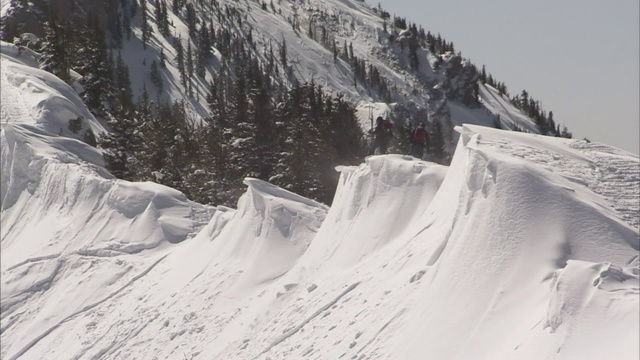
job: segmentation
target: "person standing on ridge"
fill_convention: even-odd
[[[411,137],[411,152],[414,157],[422,159],[425,152],[425,147],[428,151],[429,147],[428,138],[428,133],[425,127],[424,123],[420,123],[413,131]]]
[[[393,131],[393,124],[387,120],[384,120],[380,115],[376,120],[376,125],[373,131],[373,139],[371,144],[370,155],[375,154],[377,148],[379,150],[379,154],[386,154],[390,141],[393,136],[392,129]]]

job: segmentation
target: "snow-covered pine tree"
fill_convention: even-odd
[[[44,23],[44,38],[41,45],[40,51],[41,55],[40,62],[40,68],[55,75],[67,83],[71,83],[70,68],[70,60],[68,55],[69,37],[69,31],[65,28],[69,25],[58,17],[55,7],[52,6],[47,22]]]
[[[143,48],[146,49],[150,37],[153,32],[153,28],[150,26],[148,17],[147,8],[147,0],[140,0],[141,14],[141,25],[142,37],[141,39],[143,44]]]
[[[112,82],[113,70],[110,63],[107,50],[105,33],[101,27],[99,20],[96,14],[91,13],[87,15],[85,23],[79,30],[77,49],[74,63],[77,70],[82,76],[80,82],[83,86],[83,91],[81,95],[86,105],[95,113],[100,114],[104,113],[104,104],[115,95],[113,93]]]
[[[230,186],[230,190],[236,198],[243,192],[245,187],[242,182],[244,178],[248,176],[255,177],[257,172],[256,133],[256,128],[250,116],[249,102],[247,98],[247,83],[244,77],[240,75],[235,83],[231,101],[231,113],[229,117],[231,120],[226,125],[225,134],[225,141],[229,147],[230,151],[228,160],[230,165],[226,174]]]
[[[106,167],[116,178],[132,181],[140,180],[140,173],[143,168],[144,163],[140,156],[144,148],[142,139],[139,130],[139,124],[134,117],[130,114],[119,112],[114,115],[110,113],[106,113],[106,118],[111,131],[103,134],[98,142],[98,147],[103,149],[103,156],[105,160]]]
[[[175,40],[176,58],[177,64],[180,75],[181,82],[184,88],[187,84],[187,74],[185,66],[185,61],[184,46],[183,48],[181,37],[179,37]]]
[[[131,85],[128,67],[123,61],[120,52],[119,52],[115,63],[113,80],[114,82],[115,95],[112,106],[113,110],[118,114],[124,114],[128,115],[133,109],[133,103]]]
[[[145,87],[138,103],[135,108],[134,116],[140,125],[140,135],[144,144],[144,148],[139,155],[144,164],[142,171],[141,180],[149,180],[168,185],[170,184],[168,177],[165,173],[165,169],[169,155],[168,150],[171,146],[176,134],[175,126],[173,122],[168,120],[171,116],[171,112],[167,105],[159,106],[156,114],[152,114],[152,105],[149,100],[148,94]]]
[[[163,83],[162,76],[161,76],[158,64],[156,60],[153,60],[150,66],[150,76],[151,80],[155,87],[159,98],[163,90]]]

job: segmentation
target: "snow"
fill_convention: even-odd
[[[0,357],[10,359],[120,359],[124,358],[261,359],[541,359],[637,359],[640,355],[640,262],[639,258],[640,158],[604,144],[503,131],[456,121],[459,140],[449,168],[403,155],[369,156],[360,166],[339,166],[340,180],[331,208],[256,179],[246,179],[247,190],[235,209],[198,205],[176,190],[153,183],[132,183],[115,179],[104,169],[101,154],[68,129],[68,120],[83,116],[84,130],[103,131],[71,88],[58,79],[39,70],[25,53],[3,42],[0,71],[2,112],[1,120]],[[480,87],[483,101],[504,120],[519,117],[492,88]],[[450,110],[481,124],[493,118],[485,110],[471,111],[450,103]],[[374,101],[364,101],[357,112],[361,123],[367,124],[370,105],[377,116],[390,109]],[[333,1],[332,6],[368,14],[365,4]],[[372,26],[378,18],[363,16],[356,26]]]
[[[390,116],[392,112],[389,104],[378,102],[368,102],[364,101],[359,103],[356,107],[356,116],[360,125],[362,129],[367,130],[372,130],[375,125],[376,118],[380,116],[386,119],[392,120]]]
[[[35,124],[49,133],[59,134],[80,139],[89,128],[95,135],[105,131],[88,110],[74,90],[68,85],[53,75],[45,71],[37,70],[37,63],[32,52],[28,49],[19,50],[16,46],[1,41],[0,46],[1,55],[0,60],[3,75],[0,80],[3,93],[2,97],[3,103],[0,119],[4,123],[18,124],[22,123]],[[81,128],[74,134],[69,127],[69,121],[82,118],[83,122]]]
[[[479,87],[479,92],[480,100],[492,116],[487,122],[478,124],[493,127],[493,119],[500,115],[500,117],[502,128],[507,129],[514,129],[517,127],[526,132],[537,133],[538,131],[534,121],[522,113],[522,111],[512,106],[508,98],[503,95],[496,89],[487,84],[481,84]]]
[[[0,17],[4,17],[10,10],[12,8],[11,1],[12,0],[1,0],[0,3]]]

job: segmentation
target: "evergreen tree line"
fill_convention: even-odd
[[[207,99],[212,115],[201,121],[190,114],[184,101],[167,104],[150,102],[146,86],[136,104],[133,99],[128,68],[120,55],[108,52],[105,32],[96,17],[89,15],[85,24],[77,29],[53,16],[47,26],[47,35],[42,47],[43,67],[69,82],[72,68],[84,75],[81,80],[85,90],[82,95],[92,112],[106,119],[113,131],[101,139],[99,146],[104,150],[107,167],[116,177],[134,181],[155,181],[183,191],[189,197],[200,202],[233,206],[239,195],[246,190],[241,180],[247,176],[263,179],[302,195],[327,203],[332,200],[338,177],[334,167],[340,164],[358,164],[365,154],[364,137],[356,120],[354,108],[340,96],[330,96],[314,83],[294,86],[291,90],[273,89],[273,74],[278,72],[278,59],[283,69],[287,67],[286,43],[281,43],[279,60],[271,47],[263,54],[265,61],[260,61],[250,50],[255,46],[251,36],[241,37],[225,29],[217,29],[203,21],[193,38],[199,50],[193,51],[189,40],[185,51],[180,38],[174,39],[181,78],[187,90],[197,68],[198,58],[211,56],[211,49],[214,45],[229,61],[211,82],[211,90]],[[160,59],[151,63],[150,82],[161,92],[164,55],[161,51]],[[131,6],[116,12],[122,20],[125,12],[134,17]],[[176,3],[187,10],[189,4]],[[71,51],[80,56],[71,58]]]
[[[498,90],[501,95],[509,96],[508,95],[508,90],[505,84],[494,79],[492,74],[488,73],[487,72],[485,67],[483,64],[482,69],[480,75],[480,80],[483,84],[487,84],[493,87]]]
[[[69,21],[61,20],[53,10],[44,26],[44,35],[36,50],[40,52],[40,68],[52,73],[67,83],[71,83],[71,69],[77,71],[81,76],[78,80],[84,90],[79,94],[91,111],[102,116],[107,108],[129,108],[131,104],[131,92],[128,75],[128,69],[119,55],[115,61],[107,48],[105,31],[96,14],[91,13],[87,14],[84,23],[79,26],[72,26]]]
[[[233,206],[247,187],[241,182],[247,176],[262,179],[301,195],[329,204],[333,197],[338,178],[335,166],[341,164],[358,164],[365,154],[366,148],[363,135],[356,118],[354,108],[340,96],[330,96],[323,91],[322,87],[311,83],[295,86],[274,103],[259,82],[241,77],[234,81],[230,78],[220,77],[212,81],[210,94],[207,99],[212,114],[201,123],[189,114],[183,101],[168,105],[151,104],[145,92],[133,112],[112,122],[113,131],[99,143],[104,148],[107,167],[117,177],[133,181],[150,180],[176,188],[195,201],[219,205]]]
[[[521,94],[511,98],[511,103],[522,111],[534,120],[539,129],[542,134],[560,137],[571,138],[572,134],[568,131],[566,127],[560,128],[560,125],[555,123],[552,111],[547,112],[543,110],[539,102],[529,95],[526,90],[522,90]]]
[[[526,90],[522,90],[521,94],[514,96],[510,98],[510,103],[517,108],[521,110],[528,116],[534,120],[541,134],[559,137],[571,138],[572,135],[565,126],[561,129],[560,125],[555,122],[552,111],[546,112],[542,107],[539,101],[530,96]],[[480,75],[480,80],[483,84],[487,84],[497,89],[501,95],[510,97],[507,87],[502,83],[494,79],[492,75],[487,73],[484,64]],[[495,119],[495,128],[502,128],[500,117]],[[517,128],[512,131],[523,131]]]

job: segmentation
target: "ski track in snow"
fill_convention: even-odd
[[[279,344],[298,332],[304,326],[324,311],[325,311],[335,304],[344,296],[356,288],[359,284],[359,281],[347,287],[341,294],[340,294],[330,302],[326,304],[320,308],[310,316],[292,329],[274,341],[264,350],[259,354],[261,355],[267,352]]]
[[[591,159],[595,168],[591,171],[593,180],[588,185],[598,194],[609,200],[613,207],[621,216],[626,221],[636,229],[640,228],[640,189],[637,185],[640,181],[640,162],[637,157],[634,159],[610,146],[598,143],[590,143],[582,141],[578,141],[571,144],[571,147],[582,151]]]
[[[9,91],[7,90],[16,87],[6,78],[12,75],[12,73],[3,69],[0,73],[0,88],[2,88],[2,106],[0,106],[0,119],[2,123],[25,123],[23,122],[35,123],[36,119],[32,117],[32,112],[28,109],[23,99],[24,94],[22,92],[19,88],[14,91]],[[13,62],[6,60],[3,55],[0,59],[0,67],[7,67],[12,66]]]
[[[86,306],[61,320],[56,324],[50,327],[27,343],[27,344],[8,359],[15,360],[22,356],[40,341],[63,324],[71,320],[81,314],[92,309],[97,306],[111,299],[127,288],[134,284],[134,283],[147,274],[168,255],[164,255],[153,263],[146,269],[132,279],[120,288],[102,299],[92,304]]]
[[[30,258],[26,259],[7,268],[6,271],[9,271],[29,263],[39,262],[45,260],[49,260],[58,258],[63,254],[59,253],[55,253],[55,254],[48,255]]]

